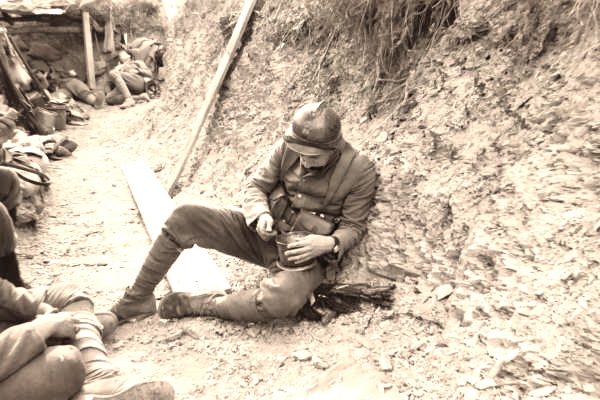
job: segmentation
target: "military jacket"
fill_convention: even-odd
[[[338,223],[333,235],[339,240],[341,253],[355,246],[366,232],[366,224],[369,211],[373,205],[377,176],[375,166],[366,156],[360,154],[344,140],[340,147],[349,146],[354,155],[352,162],[339,182],[334,182],[332,178],[340,174],[334,174],[338,159],[318,172],[306,172],[300,163],[299,154],[288,148],[285,142],[281,139],[274,146],[270,154],[251,177],[246,187],[242,209],[248,226],[252,226],[260,215],[270,211],[268,198],[271,192],[279,185],[283,184],[292,208],[316,212],[335,219]],[[337,188],[328,205],[324,205],[329,186]]]
[[[18,288],[6,280],[0,278],[0,383],[46,350],[47,345],[44,338],[39,335],[30,322],[35,318],[40,302],[26,288]]]

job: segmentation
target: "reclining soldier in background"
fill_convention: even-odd
[[[74,70],[70,70],[67,77],[60,80],[60,86],[66,89],[71,95],[75,99],[96,107],[100,107],[104,99],[100,92],[95,92],[84,82],[78,78],[76,73]]]
[[[120,105],[120,108],[126,108],[134,106],[136,103],[134,96],[136,94],[139,100],[147,101],[151,100],[145,92],[146,88],[146,82],[145,78],[152,78],[153,72],[143,61],[132,59],[131,55],[125,50],[119,51],[119,64],[108,72],[109,81],[115,86],[106,96],[105,100],[108,105]]]
[[[14,227],[8,211],[4,204],[0,202],[0,399],[55,400],[172,400],[174,396],[173,388],[168,382],[147,380],[135,381],[123,378],[109,359],[101,337],[116,327],[116,317],[111,313],[95,314],[93,301],[74,284],[56,284],[46,288],[26,289],[21,278],[15,251],[16,240]],[[12,175],[0,175],[0,187],[19,187],[12,185],[2,185],[2,177],[12,179]],[[19,197],[14,192],[5,198]]]
[[[346,252],[359,243],[366,230],[366,221],[373,202],[376,186],[376,172],[374,164],[366,157],[360,154],[342,137],[340,118],[332,109],[321,103],[310,103],[296,111],[291,125],[281,140],[276,143],[272,152],[253,176],[246,188],[243,209],[196,204],[179,205],[168,217],[161,232],[154,242],[132,286],[127,288],[124,295],[111,309],[121,321],[151,315],[157,310],[153,291],[179,256],[180,252],[195,245],[220,251],[270,269],[271,275],[262,281],[259,288],[228,294],[217,292],[195,294],[178,292],[171,293],[162,300],[158,308],[161,318],[179,318],[187,316],[214,316],[230,320],[259,321],[295,316],[307,302],[316,288],[323,282],[330,267],[335,266]],[[286,260],[279,259],[276,234],[291,230],[308,230],[310,234],[289,244],[283,255]]]

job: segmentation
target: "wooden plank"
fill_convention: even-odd
[[[160,232],[164,222],[176,205],[151,169],[146,160],[141,159],[121,166],[128,181],[132,194],[137,205],[151,240],[155,239]],[[190,249],[184,250],[167,274],[167,279],[173,291],[200,292],[215,290],[227,291],[230,286],[225,276],[205,249],[195,246]]]
[[[82,15],[82,24],[84,43],[84,50],[86,70],[87,80],[88,86],[92,89],[96,88],[94,59],[92,40],[90,20],[89,12],[83,10]]]
[[[82,26],[55,26],[41,25],[39,26],[25,26],[15,27],[7,26],[8,32],[13,35],[21,34],[36,33],[63,34],[82,34]]]
[[[247,0],[235,26],[227,46],[221,59],[217,70],[205,97],[198,116],[194,123],[192,130],[192,134],[188,139],[183,155],[176,165],[174,173],[168,188],[168,193],[172,195],[178,180],[189,157],[201,133],[206,118],[215,102],[221,86],[233,59],[240,45],[242,35],[251,16],[256,2],[256,0]]]

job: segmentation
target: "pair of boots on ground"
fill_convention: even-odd
[[[62,311],[74,313],[77,323],[77,332],[73,341],[69,342],[80,351],[80,361],[78,356],[70,357],[61,353],[56,357],[60,360],[56,368],[48,368],[48,380],[52,381],[60,368],[72,368],[65,373],[71,374],[69,382],[65,382],[65,386],[73,385],[73,387],[56,387],[57,393],[45,393],[50,398],[79,391],[71,400],[174,400],[174,390],[171,384],[165,381],[149,380],[141,380],[137,381],[125,378],[119,375],[119,371],[109,360],[103,340],[113,332],[119,322],[113,312],[105,312],[95,313],[92,301],[85,299],[76,301],[65,307]],[[27,287],[21,277],[18,261],[14,252],[0,259],[0,277],[9,281],[18,287]],[[39,388],[20,380],[15,382],[5,381],[8,392],[16,392],[39,391]],[[31,398],[39,398],[40,393],[31,393]],[[65,359],[73,358],[73,363],[65,362]],[[40,376],[31,376],[32,379],[39,381]],[[46,360],[51,360],[53,356],[48,356]],[[57,352],[63,351],[57,348]]]

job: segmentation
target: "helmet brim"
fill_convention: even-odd
[[[317,147],[305,145],[303,144],[297,143],[293,140],[286,140],[287,146],[293,151],[306,156],[317,156],[330,154],[334,150],[328,149],[322,149]],[[288,138],[295,137],[291,127],[286,130],[285,134]]]
[[[295,152],[305,156],[315,156],[326,155],[331,154],[332,150],[327,150],[298,144],[294,143],[287,143],[288,147]]]

